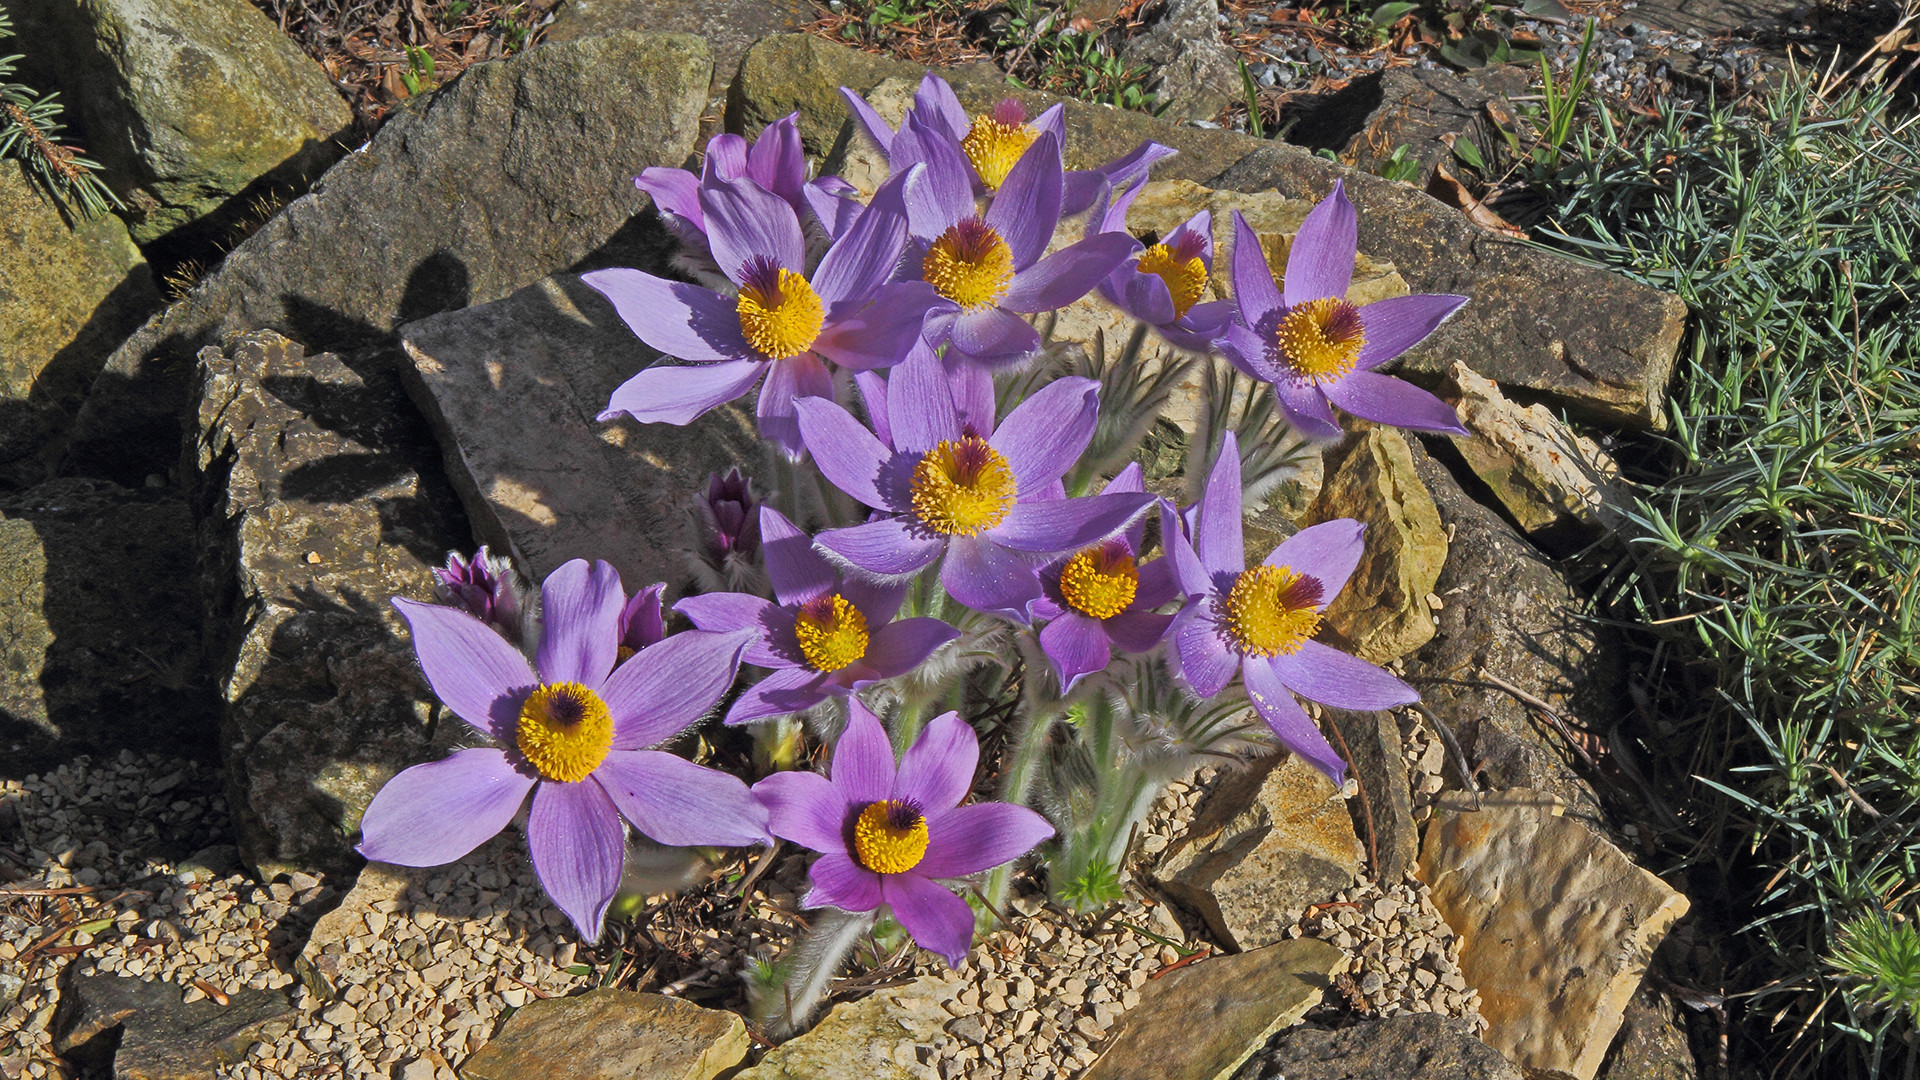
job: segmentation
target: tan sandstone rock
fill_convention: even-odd
[[[903,986],[885,988],[860,1001],[836,1005],[812,1030],[769,1051],[757,1065],[738,1074],[733,1080],[823,1080],[849,1078],[864,1080],[924,1080],[937,1074],[919,1060],[919,1047],[930,1045],[951,1018],[939,1007],[943,997],[943,980],[925,975]]]
[[[1688,910],[1688,900],[1578,821],[1560,815],[1554,799],[1541,793],[1518,792],[1519,798],[1484,801],[1478,811],[1443,804],[1429,825],[1418,874],[1432,888],[1432,902],[1461,938],[1460,964],[1469,986],[1481,993],[1481,1015],[1490,1023],[1484,1040],[1536,1078],[1593,1080],[1645,971],[1646,960],[1676,919]]]
[[[1578,435],[1542,404],[1523,407],[1507,399],[1497,384],[1458,362],[1450,369],[1456,412],[1473,435],[1451,439],[1476,475],[1485,481],[1523,529],[1531,534],[1569,520],[1594,530],[1612,531],[1625,522],[1624,510],[1632,506],[1632,496],[1616,462],[1592,440]]]
[[[750,1045],[745,1025],[736,1013],[706,1008],[678,998],[616,989],[600,989],[581,995],[533,1001],[514,1014],[482,1049],[461,1066],[461,1075],[469,1080],[709,1080],[742,1061]]]

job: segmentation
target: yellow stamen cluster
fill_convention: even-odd
[[[1006,291],[1015,273],[1011,249],[995,230],[977,219],[966,219],[952,226],[933,242],[922,260],[922,276],[939,294],[970,311],[993,305]]]
[[[575,783],[589,776],[608,755],[613,735],[613,721],[608,707],[597,693],[576,682],[561,682],[539,686],[522,706],[517,728],[517,745],[522,755],[547,780]]]
[[[1038,129],[1024,123],[1012,123],[984,115],[976,118],[961,142],[961,148],[989,190],[997,190],[1020,158],[1038,137]]]
[[[838,593],[832,593],[805,604],[796,615],[795,632],[801,652],[815,670],[825,673],[835,672],[864,657],[870,641],[867,620],[859,609]]]
[[[910,803],[898,800],[884,800],[870,804],[861,811],[854,825],[853,854],[861,865],[877,873],[890,874],[901,873],[911,869],[922,861],[930,841],[924,815]]]
[[[1365,333],[1356,308],[1343,299],[1328,297],[1297,304],[1282,318],[1276,332],[1276,345],[1281,358],[1299,377],[1310,380],[1331,380],[1340,378],[1353,370],[1365,342]]]
[[[1156,244],[1146,250],[1139,258],[1136,267],[1139,272],[1160,277],[1167,287],[1173,300],[1176,318],[1183,316],[1197,303],[1208,281],[1208,271],[1202,259],[1197,254],[1183,260],[1168,244]]]
[[[911,503],[917,520],[926,528],[944,535],[974,536],[1003,522],[1016,502],[1017,480],[1007,459],[978,436],[969,434],[957,440],[944,440],[925,453],[915,467],[910,482]]]
[[[1109,543],[1077,552],[1063,567],[1059,580],[1060,594],[1073,609],[1095,618],[1105,619],[1121,613],[1133,602],[1137,592],[1139,578],[1135,558],[1123,543]]]
[[[1319,609],[1324,589],[1318,579],[1298,573],[1289,567],[1263,565],[1242,572],[1219,606],[1220,620],[1234,643],[1245,656],[1264,657],[1294,654],[1317,630],[1323,616]]]
[[[782,268],[772,282],[765,284],[750,283],[740,288],[737,310],[742,332],[749,344],[770,359],[784,359],[809,349],[824,325],[824,309],[821,300],[801,274]]]

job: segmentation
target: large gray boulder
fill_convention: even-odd
[[[352,123],[351,111],[323,69],[257,8],[243,0],[4,0],[11,9],[34,9],[21,25],[21,47],[39,56],[86,130],[88,153],[132,185],[129,220],[136,240],[145,244],[196,222],[264,177],[292,183],[319,171],[345,148],[332,144]]]
[[[386,339],[401,322],[500,298],[557,270],[647,264],[647,249],[665,244],[664,232],[634,217],[648,205],[631,181],[646,166],[683,164],[692,148],[711,70],[706,48],[694,37],[623,32],[530,51],[512,60],[476,65],[438,93],[409,101],[367,146],[349,156],[239,247],[185,299],[143,327],[108,359],[76,424],[67,469],[137,482],[172,462],[196,352],[228,333],[273,328],[317,349],[351,348]]]

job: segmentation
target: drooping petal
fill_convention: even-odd
[[[1331,778],[1336,785],[1344,783],[1346,764],[1333,749],[1312,719],[1305,712],[1274,672],[1269,662],[1250,657],[1243,669],[1243,683],[1256,710],[1285,745]]]
[[[1040,313],[1066,306],[1086,295],[1097,284],[1122,265],[1138,248],[1138,243],[1128,234],[1109,232],[1094,235],[1048,255],[1015,275],[1000,303],[1006,310],[1023,313]]]
[[[536,781],[532,775],[515,770],[503,750],[491,748],[459,750],[447,758],[405,769],[386,783],[369,804],[360,821],[362,839],[355,849],[370,860],[414,867],[436,866],[457,861],[510,824]]]
[[[1026,623],[1025,606],[1042,593],[1034,572],[1033,562],[991,541],[978,538],[954,537],[949,547],[947,557],[941,568],[941,583],[953,599],[974,610],[1003,617],[1018,623]]]
[[[894,366],[920,342],[925,315],[941,299],[931,286],[920,280],[883,284],[868,302],[834,311],[812,348],[841,366],[855,371]]]
[[[557,568],[542,584],[542,634],[535,665],[543,683],[576,682],[593,689],[602,686],[617,657],[619,617],[626,598],[616,569],[604,560],[589,564],[583,559],[574,559]]]
[[[792,661],[771,647],[775,629],[782,621],[778,607],[764,598],[738,593],[707,593],[684,598],[674,606],[674,610],[686,616],[698,630],[717,634],[750,631],[756,635],[741,656],[743,663],[769,668],[791,666]]]
[[[1039,640],[1043,651],[1051,662],[1063,694],[1068,693],[1083,676],[1105,669],[1111,659],[1111,643],[1102,621],[1076,611],[1070,611],[1050,622],[1040,631]]]
[[[1118,189],[1131,185],[1137,188],[1135,181],[1145,178],[1151,165],[1160,160],[1178,154],[1177,150],[1145,139],[1135,149],[1097,169],[1067,173],[1062,210],[1063,216],[1070,216],[1087,209],[1097,200],[1099,190],[1108,187]]]
[[[972,727],[955,712],[949,711],[930,720],[901,758],[890,798],[913,801],[927,815],[951,809],[964,800],[972,787],[979,757],[978,738]]]
[[[826,700],[833,686],[830,676],[814,671],[811,667],[789,666],[772,672],[742,692],[729,708],[723,722],[724,726],[738,726],[805,711]]]
[[[682,427],[714,407],[735,400],[750,390],[766,371],[767,365],[759,360],[738,360],[721,363],[682,366],[657,364],[639,372],[614,391],[605,410],[598,415],[598,421],[610,421],[626,415],[641,423],[664,423]]]
[[[757,257],[771,257],[779,267],[801,274],[806,273],[804,236],[793,208],[785,200],[749,181],[703,186],[701,196],[710,246],[718,266],[736,284],[745,284],[745,268]]]
[[[1318,580],[1322,586],[1322,605],[1329,603],[1341,592],[1363,555],[1366,526],[1357,520],[1343,518],[1320,523],[1301,530],[1277,545],[1263,562],[1270,566],[1284,566]]]
[[[801,903],[806,908],[829,906],[852,912],[866,912],[878,907],[882,900],[879,875],[859,865],[845,853],[824,853],[814,861],[808,873],[813,886]]]
[[[410,626],[418,660],[434,694],[453,712],[482,733],[502,741],[511,740],[523,699],[540,681],[526,657],[490,627],[465,612],[454,608],[399,598],[392,601]]]
[[[897,677],[915,668],[934,651],[956,637],[959,631],[939,619],[916,617],[885,624],[872,632],[866,656],[843,671],[862,683]]]
[[[923,342],[889,373],[887,388],[887,410],[890,420],[897,420],[893,432],[893,446],[902,454],[923,454],[942,441],[958,440],[961,435],[961,421],[955,408],[945,368],[940,360]]]
[[[827,250],[810,281],[817,295],[829,311],[839,302],[864,300],[890,276],[907,241],[907,219],[902,188],[919,174],[910,172],[893,177],[883,184],[847,234]]]
[[[1055,831],[1043,816],[1026,807],[1002,803],[983,803],[957,807],[928,817],[929,845],[925,856],[914,872],[929,878],[957,878],[991,869],[1018,858],[1053,836]]]
[[[746,174],[748,178],[797,208],[802,199],[802,189],[806,180],[806,162],[797,125],[798,112],[794,112],[768,125],[747,151]]]
[[[1229,648],[1217,625],[1205,610],[1208,601],[1202,600],[1201,605],[1177,620],[1172,632],[1182,677],[1198,696],[1211,699],[1224,688],[1241,665],[1241,656]]]
[[[635,186],[650,197],[657,208],[663,213],[675,214],[685,219],[696,229],[704,233],[704,217],[698,201],[699,178],[688,170],[675,168],[647,167],[635,180]]]
[[[618,889],[625,856],[625,832],[619,814],[604,788],[591,777],[578,783],[544,782],[535,790],[527,825],[528,844],[536,873],[546,893],[588,941],[598,940],[606,910]]]
[[[793,770],[774,773],[753,785],[751,794],[767,808],[769,830],[772,834],[817,852],[840,853],[846,850],[845,832],[852,808],[845,795],[824,776],[810,771]]]
[[[796,401],[806,398],[832,400],[832,375],[818,357],[811,352],[803,352],[769,364],[767,379],[760,392],[756,405],[756,422],[761,436],[782,448],[790,458],[798,461],[805,449],[795,410]]]
[[[1336,181],[1334,190],[1309,213],[1291,244],[1283,288],[1283,300],[1289,307],[1325,297],[1344,297],[1351,282],[1357,246],[1357,212],[1345,194],[1343,181]]]
[[[822,474],[836,486],[857,500],[876,509],[903,510],[885,495],[881,486],[884,472],[893,461],[894,453],[839,405],[825,398],[809,398],[795,402],[795,409],[802,438]]]
[[[1238,572],[1245,569],[1242,517],[1241,463],[1235,433],[1229,431],[1224,434],[1222,448],[1209,476],[1200,506],[1193,547],[1209,573]]]
[[[621,814],[642,833],[667,846],[745,846],[765,842],[769,837],[767,808],[753,797],[745,783],[735,776],[690,762],[673,754],[655,751],[611,751],[593,774]]]
[[[1251,327],[1259,327],[1272,312],[1284,306],[1280,289],[1275,282],[1262,245],[1240,211],[1236,210],[1233,216],[1233,245],[1230,254],[1230,272],[1233,298],[1238,307],[1242,322]]]
[[[1289,423],[1305,436],[1318,439],[1336,439],[1343,433],[1332,413],[1327,397],[1316,384],[1291,378],[1282,378],[1272,383],[1273,392],[1280,403]]]
[[[749,629],[725,633],[692,631],[675,634],[635,655],[616,670],[600,693],[614,719],[613,748],[623,750],[651,747],[681,732],[708,713],[732,684],[743,650],[759,636]]]
[[[580,280],[605,296],[629,328],[646,344],[670,357],[701,364],[759,357],[740,330],[736,301],[697,286],[666,280],[634,269],[614,268],[585,273]]]
[[[915,573],[934,562],[948,547],[948,538],[923,533],[904,518],[889,518],[841,529],[827,530],[816,537],[816,544],[824,550],[851,565],[874,575],[892,577]]]
[[[963,312],[953,321],[950,333],[953,347],[977,362],[993,366],[1010,365],[1029,356],[1040,346],[1039,333],[1023,319],[999,307],[986,307]]]
[[[1271,665],[1278,679],[1288,687],[1311,700],[1338,708],[1365,711],[1386,709],[1419,701],[1419,694],[1407,684],[1383,669],[1319,642],[1311,640],[1303,643],[1298,651],[1289,655],[1271,657]]]
[[[1365,337],[1358,359],[1358,367],[1363,370],[1373,370],[1392,360],[1423,340],[1469,301],[1465,296],[1438,294],[1414,294],[1376,301],[1359,308],[1359,314]]]
[[[999,526],[987,531],[984,536],[1010,549],[1037,554],[1059,554],[1081,549],[1111,538],[1125,529],[1157,502],[1156,497],[1144,494],[1119,493],[1055,501],[1018,503]]]
[[[1055,379],[1014,408],[992,433],[989,444],[1008,459],[1022,494],[1062,476],[1084,451],[1097,423],[1099,384],[1092,379],[1070,376]]]
[[[889,152],[893,139],[893,131],[871,106],[862,97],[843,85],[839,89],[859,127],[878,147],[884,153]]]
[[[940,955],[952,966],[959,966],[970,948],[974,926],[973,912],[967,903],[945,888],[912,872],[884,875],[880,879],[881,896],[896,918],[920,947]]]
[[[1060,137],[1044,130],[1016,162],[997,192],[985,215],[985,222],[995,230],[1010,248],[1016,270],[1025,269],[1038,259],[1051,239],[1059,221],[1063,180]]]
[[[833,590],[838,581],[838,576],[824,558],[814,551],[810,537],[783,514],[769,505],[761,505],[760,510],[760,525],[765,564],[777,601],[783,605],[802,604]]]
[[[855,806],[885,800],[894,786],[896,769],[894,754],[886,733],[875,714],[857,698],[849,698],[849,722],[834,745],[829,775],[834,786]]]
[[[1413,430],[1465,435],[1469,432],[1460,422],[1454,408],[1430,393],[1402,380],[1370,371],[1355,370],[1338,380],[1324,384],[1324,391],[1333,404],[1360,418]]]

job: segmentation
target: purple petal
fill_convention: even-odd
[[[882,901],[880,876],[856,863],[845,853],[824,853],[814,861],[809,872],[813,887],[801,902],[805,908],[829,906],[852,912],[866,912],[878,907]]]
[[[590,565],[581,558],[564,564],[547,577],[541,586],[543,631],[535,662],[543,683],[576,682],[596,691],[605,682],[617,656],[620,614],[626,598],[616,569],[604,560]]]
[[[410,626],[417,657],[433,693],[453,712],[482,733],[504,742],[512,739],[523,700],[540,681],[527,659],[495,630],[459,609],[399,598],[392,601]]]
[[[1009,246],[1016,269],[1024,269],[1034,263],[1044,251],[1059,222],[1063,180],[1060,139],[1051,132],[1042,132],[1017,161],[996,194],[985,215],[985,223],[993,228]]]
[[[792,661],[770,647],[778,612],[777,606],[764,598],[738,593],[709,593],[684,598],[674,606],[674,610],[684,615],[701,631],[720,634],[751,630],[756,635],[741,656],[743,662],[763,667],[782,668],[792,666]]]
[[[857,371],[853,378],[873,432],[884,445],[893,446],[893,440],[886,402],[889,380],[872,371]],[[922,342],[916,342],[914,347],[916,351],[924,347]],[[913,357],[910,351],[908,361]]]
[[[650,751],[613,751],[593,773],[621,814],[642,833],[661,843],[679,847],[702,846],[739,847],[765,842],[769,837],[767,811],[740,779],[724,772],[704,767],[669,753]]]
[[[858,806],[887,799],[894,785],[896,769],[894,755],[886,733],[874,713],[856,697],[848,700],[850,719],[834,746],[829,774],[834,785],[851,804]]]
[[[1133,150],[1096,170],[1068,174],[1069,195],[1063,204],[1062,213],[1068,216],[1088,208],[1097,197],[1085,182],[1075,183],[1075,177],[1097,177],[1114,188],[1126,187],[1145,177],[1151,165],[1160,160],[1175,155],[1178,151],[1146,139]]]
[[[971,945],[974,926],[974,914],[967,903],[944,887],[914,873],[883,875],[880,880],[881,898],[891,909],[894,916],[921,948],[939,954],[955,967],[962,963]]]
[[[701,194],[710,246],[718,266],[736,285],[745,283],[744,270],[755,257],[771,257],[779,267],[798,273],[805,273],[804,237],[793,209],[786,201],[748,180],[703,187]]]
[[[876,509],[896,509],[892,501],[884,496],[880,484],[883,472],[893,461],[894,453],[839,405],[826,398],[808,398],[794,403],[802,438],[821,473],[836,486],[857,500]]]
[[[1121,298],[1121,307],[1138,319],[1156,327],[1172,323],[1177,317],[1173,298],[1164,280],[1159,275],[1136,272],[1123,272],[1125,292]]]
[[[821,222],[831,240],[838,241],[848,232],[866,207],[856,198],[830,190],[821,180],[805,185],[804,196],[808,207]]]
[[[760,525],[766,567],[777,601],[783,605],[802,604],[833,590],[838,581],[838,576],[824,558],[813,550],[811,538],[776,509],[764,504],[760,509]]]
[[[890,798],[913,801],[928,816],[951,809],[964,800],[972,788],[979,755],[978,738],[971,726],[956,713],[950,711],[931,719],[901,758]]]
[[[1064,103],[1055,103],[1029,122],[1030,126],[1043,133],[1052,133],[1063,147],[1066,134],[1064,124]]]
[[[845,853],[845,831],[852,808],[845,796],[825,777],[809,771],[785,771],[772,774],[753,785],[751,794],[766,807],[771,834],[817,852]]]
[[[738,726],[804,711],[826,700],[832,687],[829,676],[805,667],[785,667],[770,674],[745,690],[730,707],[723,721],[725,726]]]
[[[1241,462],[1235,435],[1229,430],[1224,436],[1218,458],[1209,477],[1199,510],[1194,546],[1201,561],[1209,573],[1238,572],[1245,569],[1242,518]]]
[[[1249,326],[1260,326],[1274,310],[1284,307],[1279,287],[1274,283],[1272,271],[1258,237],[1247,223],[1239,210],[1233,213],[1234,237],[1229,266],[1234,300],[1237,305],[1243,322]]]
[[[1357,417],[1412,430],[1467,435],[1469,431],[1460,423],[1454,408],[1430,393],[1401,380],[1374,372],[1357,370],[1322,386],[1323,391],[1333,404]]]
[[[793,205],[800,204],[806,176],[806,162],[796,121],[798,112],[780,118],[764,128],[747,152],[746,175],[757,184]]]
[[[1006,457],[1015,474],[1021,494],[1064,475],[1084,451],[1097,425],[1099,383],[1083,377],[1064,377],[1055,379],[1014,408],[994,431],[989,444]]]
[[[1111,659],[1111,642],[1102,622],[1077,611],[1070,611],[1049,623],[1040,631],[1039,640],[1043,651],[1051,661],[1063,695],[1070,691],[1083,676],[1105,669]]]
[[[638,373],[614,391],[605,410],[597,418],[605,422],[626,414],[641,423],[665,423],[683,427],[708,410],[741,397],[759,381],[767,366],[759,360],[739,360],[721,363],[680,366],[657,364]]]
[[[746,175],[747,143],[743,136],[726,133],[713,136],[708,143],[703,162],[703,179],[707,184],[736,182]]]
[[[909,115],[900,137],[896,139],[894,168],[904,170],[910,161],[923,165],[923,173],[905,189],[906,207],[912,235],[930,242],[961,220],[975,214],[972,170],[956,139],[931,130],[919,113]]]
[[[1383,669],[1316,641],[1307,641],[1292,655],[1271,657],[1271,665],[1278,680],[1307,699],[1338,708],[1364,711],[1379,710],[1409,704],[1420,700],[1417,691]]]
[[[941,583],[953,599],[974,610],[1024,623],[1026,604],[1042,594],[1031,561],[993,542],[977,538],[954,537],[941,571]]]
[[[664,213],[676,214],[690,222],[696,228],[704,233],[704,217],[698,199],[699,178],[686,169],[648,167],[635,180],[635,186],[650,197],[657,208]]]
[[[931,286],[919,280],[882,285],[869,302],[857,306],[844,304],[832,314],[812,348],[845,368],[857,371],[896,365],[920,342],[926,312],[941,300]]]
[[[983,803],[958,807],[928,817],[929,844],[925,857],[913,872],[928,878],[960,878],[1001,865],[1022,856],[1056,833],[1043,816],[1026,807],[1002,803]]]
[[[934,651],[959,635],[957,630],[939,619],[916,617],[888,623],[872,632],[866,656],[844,671],[854,674],[853,678],[862,683],[897,677],[915,668]]]
[[[1197,239],[1201,246],[1199,254],[1205,264],[1211,266],[1213,250],[1211,215],[1210,211],[1202,209],[1162,238],[1162,242],[1177,247],[1186,237],[1191,236]]]
[[[696,286],[667,280],[633,269],[613,268],[582,274],[581,281],[603,294],[630,329],[645,343],[667,356],[701,364],[758,357],[741,332],[736,301]]]
[[[1099,494],[1136,494],[1145,493],[1143,471],[1138,462],[1129,462],[1124,468],[1104,485]],[[1131,552],[1137,555],[1144,547],[1146,520],[1144,516],[1135,520],[1126,530],[1125,539]]]
[[[1157,497],[1143,494],[1120,493],[1085,497],[1051,502],[1019,502],[1001,524],[985,533],[985,537],[1010,549],[1037,554],[1053,554],[1071,552],[1112,538],[1156,503]]]
[[[811,279],[811,285],[828,311],[841,302],[864,300],[890,276],[904,249],[907,239],[907,219],[901,189],[913,177],[907,173],[894,177],[882,185],[850,230],[826,252]]]
[[[613,748],[623,750],[653,746],[685,730],[712,709],[733,682],[743,650],[758,635],[744,630],[726,633],[694,631],[675,634],[635,655],[616,670],[601,692],[614,720]]]
[[[1343,181],[1336,181],[1333,192],[1310,212],[1291,244],[1283,287],[1284,301],[1289,307],[1325,297],[1343,298],[1351,282],[1357,246],[1357,213],[1344,192]]]
[[[884,153],[889,151],[893,140],[893,131],[869,104],[861,97],[843,85],[838,89],[847,102],[858,126],[877,146]]]
[[[620,614],[620,644],[637,652],[662,640],[665,636],[663,603],[664,583],[656,583],[642,589],[629,599]]]
[[[1323,587],[1322,606],[1330,602],[1343,590],[1364,552],[1365,524],[1353,519],[1336,519],[1305,528],[1283,541],[1263,560],[1265,565],[1289,567],[1299,573],[1317,579]]]
[[[795,401],[806,398],[832,400],[832,376],[820,359],[810,351],[772,362],[756,403],[756,423],[762,437],[782,448],[789,458],[798,461],[805,449],[795,411]]]
[[[1376,301],[1358,309],[1364,333],[1364,343],[1358,358],[1358,367],[1363,370],[1372,370],[1394,359],[1424,339],[1468,302],[1468,297],[1442,294],[1415,294]]]
[[[1049,255],[1016,274],[1000,303],[1006,310],[1024,313],[1039,313],[1065,306],[1079,299],[1117,268],[1138,249],[1138,242],[1126,233],[1105,232],[1095,234]]]
[[[888,518],[856,526],[823,532],[816,539],[816,544],[841,560],[870,574],[891,577],[915,573],[934,562],[948,546],[948,538],[924,534],[903,518]]]
[[[1224,688],[1241,664],[1241,656],[1230,649],[1207,609],[1208,600],[1204,600],[1178,622],[1172,630],[1182,677],[1200,698],[1212,698]]]
[[[536,779],[515,769],[501,749],[480,748],[461,750],[444,759],[405,769],[386,783],[369,804],[360,821],[362,839],[355,849],[370,860],[406,866],[436,866],[457,861],[511,823]]]
[[[988,369],[957,356],[942,357],[943,366],[946,371],[953,403],[963,425],[972,425],[976,431],[987,432],[995,429],[996,403],[992,375]]]
[[[985,307],[976,310],[963,312],[953,322],[951,336],[954,348],[978,362],[996,366],[1005,366],[1028,356],[1040,346],[1039,333],[1023,319],[998,307]]]
[[[882,582],[860,575],[842,579],[839,589],[841,595],[860,610],[871,627],[881,627],[895,618],[909,588],[905,582]]]
[[[1303,710],[1266,661],[1251,657],[1243,669],[1243,682],[1256,710],[1288,749],[1302,757],[1332,779],[1337,786],[1344,783],[1346,764],[1333,749],[1312,719]]]
[[[969,117],[948,83],[930,71],[923,79],[914,96],[915,105],[913,112],[956,143],[966,135],[970,126]]]
[[[538,879],[554,904],[574,922],[584,939],[590,942],[599,938],[605,911],[617,891],[624,863],[625,833],[617,810],[603,787],[591,778],[578,783],[542,782],[534,792],[527,826],[528,844]]]
[[[1103,621],[1103,625],[1111,641],[1123,652],[1139,653],[1151,650],[1162,641],[1176,616],[1168,614],[1158,614],[1135,607],[1124,611]]]
[[[1334,417],[1329,403],[1321,388],[1312,383],[1284,377],[1272,383],[1273,391],[1291,425],[1307,437],[1321,439],[1337,438],[1343,433]]]
[[[1272,382],[1284,377],[1282,369],[1277,368],[1269,357],[1268,343],[1262,336],[1238,321],[1230,321],[1218,341],[1222,354],[1237,368],[1256,380]]]
[[[893,446],[902,454],[923,454],[942,441],[957,440],[961,435],[961,422],[955,408],[945,368],[939,358],[929,349],[919,346],[889,373],[887,388],[887,414],[897,422],[893,431]]]

